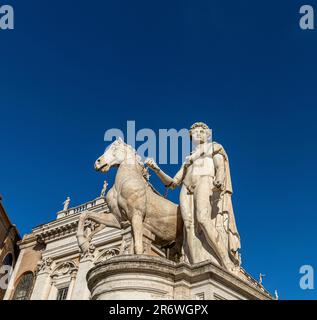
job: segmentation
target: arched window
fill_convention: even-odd
[[[32,292],[33,287],[33,283],[34,277],[32,272],[28,272],[24,274],[23,274],[19,281],[15,291],[14,293],[13,300],[29,300]]]
[[[10,253],[6,255],[3,261],[2,265],[11,266],[13,265],[13,255]]]
[[[6,275],[10,275],[9,276],[5,281],[5,285],[7,285],[10,279],[11,274],[12,270],[10,271],[6,268],[11,267],[12,269],[13,263],[13,257],[12,253],[8,253],[0,264],[0,268],[5,267],[4,271]],[[0,286],[0,300],[2,300],[5,294],[6,290]],[[0,271],[0,280],[2,277],[2,275]]]

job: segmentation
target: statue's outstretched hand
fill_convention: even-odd
[[[145,160],[145,164],[150,168],[155,171],[159,171],[160,169],[159,167],[153,158],[148,158]]]

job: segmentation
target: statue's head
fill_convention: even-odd
[[[211,139],[212,131],[205,123],[201,122],[197,122],[193,124],[190,129],[190,136],[194,144],[200,144],[206,142]]]
[[[124,143],[124,142],[120,137],[110,145],[108,146],[103,155],[98,158],[95,163],[95,169],[104,173],[108,172],[111,167],[115,166],[119,166],[124,160],[131,159],[136,159],[140,161],[139,157],[134,149],[130,146]]]

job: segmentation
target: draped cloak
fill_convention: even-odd
[[[228,249],[231,257],[237,262],[239,262],[239,255],[238,251],[241,247],[240,237],[237,228],[234,215],[231,196],[233,192],[230,171],[229,162],[228,157],[224,149],[219,143],[213,142],[213,156],[220,153],[224,158],[224,181],[223,186],[217,206],[219,210],[218,214],[224,215],[226,213],[228,216]]]

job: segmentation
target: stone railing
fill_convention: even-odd
[[[80,213],[93,208],[99,205],[106,205],[107,207],[107,204],[104,198],[103,197],[99,197],[101,198],[98,198],[80,205],[69,209],[65,211],[61,211],[57,213],[57,219],[65,217],[71,215]]]
[[[94,207],[96,204],[96,200],[89,202],[78,206],[70,209],[68,210],[68,214],[73,214],[81,212],[89,209],[90,208]]]

